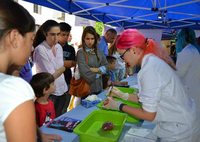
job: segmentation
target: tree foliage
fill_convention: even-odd
[[[101,36],[103,31],[103,23],[99,22],[96,22],[95,25],[95,29],[97,33]],[[83,27],[83,31],[85,28],[87,27]]]
[[[103,27],[103,23],[99,22],[96,22],[95,25],[95,29],[97,33],[101,36],[102,35]]]

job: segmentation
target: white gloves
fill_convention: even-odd
[[[123,103],[120,101],[116,101],[110,97],[106,98],[108,99],[108,103],[102,106],[104,107],[102,108],[114,110],[119,110],[119,106]]]
[[[111,96],[117,96],[115,97],[120,98],[124,100],[128,100],[129,96],[129,94],[128,93],[124,93],[120,91],[120,90],[115,87],[113,87],[112,92],[111,90],[111,86],[107,94],[108,96],[110,92],[111,91]]]

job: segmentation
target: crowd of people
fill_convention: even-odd
[[[137,108],[128,106],[119,101],[115,101],[110,97],[108,97],[108,103],[102,106],[106,109],[110,109],[122,111],[141,119],[149,121],[157,124],[152,133],[164,141],[198,142],[200,139],[200,121],[199,116],[200,102],[200,63],[198,62],[200,58],[200,48],[196,41],[195,32],[189,28],[182,28],[177,35],[177,49],[176,47],[177,60],[175,64],[166,51],[157,43],[153,40],[145,37],[136,29],[128,29],[118,36],[115,29],[109,29],[104,36],[100,37],[92,26],[87,26],[82,33],[82,37],[77,54],[71,44],[71,26],[64,22],[58,23],[53,20],[48,20],[42,24],[34,36],[35,24],[35,20],[25,8],[12,1],[2,0],[0,3],[0,90],[1,97],[0,130],[0,141],[19,142],[27,141],[32,142],[37,142],[37,136],[40,140],[46,142],[54,140],[62,140],[62,137],[54,134],[45,134],[40,131],[39,127],[47,123],[66,112],[71,101],[80,100],[85,99],[88,95],[95,94],[97,95],[115,85],[127,85],[129,82],[122,81],[127,75],[127,67],[138,67],[139,71],[137,76],[139,88],[139,93],[134,95],[122,92],[114,86],[111,96],[115,96],[124,100],[141,103],[142,108]],[[79,76],[85,79],[89,85],[90,93],[83,97],[71,99],[71,94],[68,93],[72,76],[71,68],[78,65]],[[31,68],[34,63],[36,67],[36,74],[32,75]],[[77,65],[75,65],[75,58],[77,58]]]

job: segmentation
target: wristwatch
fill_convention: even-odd
[[[120,112],[123,112],[122,107],[123,109],[123,106],[127,105],[122,103],[121,103],[119,107]]]

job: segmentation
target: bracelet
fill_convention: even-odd
[[[122,109],[124,105],[127,105],[125,104],[121,103],[119,107],[120,112],[124,112],[123,111]]]
[[[98,73],[101,74],[101,70],[99,69],[98,68]]]

